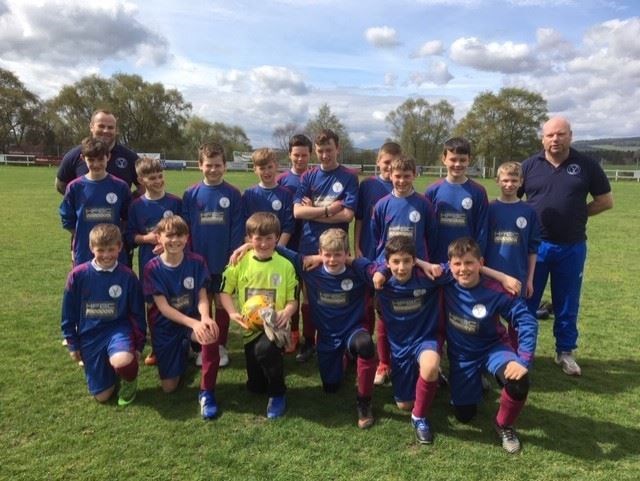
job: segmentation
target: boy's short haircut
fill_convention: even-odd
[[[181,216],[177,215],[170,215],[170,216],[162,218],[157,224],[154,230],[155,233],[158,234],[164,233],[168,235],[172,235],[183,236],[189,235],[189,227],[187,223]]]
[[[324,251],[339,252],[349,252],[349,244],[347,232],[339,228],[330,228],[321,234],[319,238],[319,248]]]
[[[273,234],[277,237],[279,237],[281,232],[281,228],[279,220],[276,215],[270,212],[256,212],[248,218],[245,225],[247,238],[255,235],[264,236]]]
[[[388,154],[394,156],[400,156],[402,153],[402,149],[399,143],[393,142],[385,142],[380,148],[377,155],[378,160],[383,154]]]
[[[392,255],[397,254],[409,254],[415,259],[417,254],[415,242],[414,243],[413,239],[407,236],[392,236],[387,242],[385,246],[385,259],[388,260]]]
[[[310,138],[303,134],[296,134],[290,138],[289,143],[289,153],[293,152],[292,151],[293,147],[308,147],[309,153],[313,153],[313,144]]]
[[[447,152],[462,155],[471,155],[471,147],[470,143],[467,139],[460,137],[452,137],[445,142],[443,148],[443,156],[446,156]]]
[[[450,260],[455,257],[459,258],[464,256],[469,253],[473,255],[478,260],[482,259],[482,255],[481,250],[477,242],[473,238],[469,237],[462,237],[455,240],[449,244],[448,251],[448,259]]]
[[[164,168],[160,159],[144,156],[137,159],[135,165],[136,173],[138,177],[144,177],[148,176],[152,174],[159,173],[163,172]]]
[[[416,164],[415,160],[411,157],[406,155],[401,155],[393,159],[391,163],[391,170],[392,172],[396,170],[401,171],[410,171],[415,174],[416,172]]]
[[[203,164],[204,158],[212,158],[220,156],[224,164],[226,165],[226,159],[224,149],[219,143],[213,142],[209,142],[201,145],[198,150],[198,160],[199,164]]]
[[[499,180],[501,174],[502,175],[516,176],[522,180],[522,168],[519,162],[512,161],[508,161],[501,164],[497,170],[496,179]]]
[[[115,245],[122,245],[122,237],[120,229],[116,225],[112,224],[102,223],[103,224],[98,224],[91,229],[89,236],[89,241],[90,247],[105,247]]]
[[[329,143],[332,139],[337,147],[339,144],[339,137],[335,132],[330,129],[323,129],[316,135],[314,141],[315,145],[325,145]]]
[[[110,156],[109,155],[109,147],[106,143],[101,140],[91,137],[85,137],[81,143],[81,153],[84,158],[96,159]]]
[[[277,163],[277,158],[276,154],[272,149],[266,148],[261,148],[256,150],[252,153],[251,158],[254,166],[263,167],[267,165],[272,162]]]

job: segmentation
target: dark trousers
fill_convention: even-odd
[[[278,347],[266,337],[263,332],[259,337],[244,346],[247,374],[248,378],[247,383],[247,388],[250,392],[259,393],[265,393],[270,397],[276,397],[284,395],[286,389],[284,381],[284,370],[282,349]]]

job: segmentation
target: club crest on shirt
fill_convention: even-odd
[[[183,279],[183,286],[187,289],[191,290],[194,288],[195,284],[194,278],[190,276]]]
[[[219,203],[220,207],[224,208],[228,208],[230,205],[230,199],[226,197],[221,197],[219,201]]]
[[[271,205],[273,210],[276,211],[277,211],[281,210],[282,206],[282,202],[278,199],[274,199],[276,200],[273,200]]]
[[[108,291],[111,298],[115,299],[119,298],[122,294],[122,290],[121,286],[115,284],[110,287]]]
[[[472,208],[473,204],[473,200],[469,197],[465,197],[461,202],[461,206],[466,210],[468,210]]]
[[[122,157],[118,157],[115,161],[116,166],[121,169],[123,169],[127,168],[128,163],[127,159]]]
[[[342,290],[346,291],[350,291],[353,287],[353,281],[350,279],[343,279],[341,283],[341,286]]]
[[[106,199],[107,203],[111,204],[111,205],[115,204],[118,200],[118,195],[112,192],[110,192],[106,195]]]
[[[573,176],[578,175],[581,173],[581,167],[577,164],[573,163],[568,165],[566,170],[568,174]]]
[[[527,227],[527,219],[524,217],[521,216],[516,219],[516,226],[521,229],[523,229]]]
[[[421,217],[420,213],[417,211],[414,210],[410,212],[409,216],[409,220],[413,223],[417,223],[420,221]]]
[[[337,193],[341,193],[342,192],[344,188],[342,183],[338,181],[332,185],[332,188],[333,192]]]
[[[276,287],[280,286],[282,282],[282,278],[280,274],[278,273],[273,273],[271,276],[270,283],[271,281],[271,285]]]
[[[169,210],[167,210],[163,213],[163,217],[166,218],[170,217],[174,215],[173,211]]]
[[[475,304],[472,309],[472,313],[475,318],[481,319],[487,316],[487,311],[486,307],[482,304]]]

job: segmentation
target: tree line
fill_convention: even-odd
[[[0,68],[0,151],[60,155],[88,134],[88,123],[94,108],[110,109],[117,116],[120,141],[140,152],[161,152],[166,158],[185,159],[194,158],[198,146],[205,141],[217,141],[224,145],[230,159],[233,151],[251,151],[252,146],[242,126],[209,121],[192,114],[192,106],[177,89],[165,89],[162,83],[149,83],[138,75],[117,73],[108,78],[97,75],[86,76],[73,84],[64,86],[55,97],[44,101],[28,90],[12,72]],[[539,127],[547,118],[547,103],[539,94],[518,88],[503,88],[498,93],[484,92],[476,97],[469,111],[459,122],[455,121],[453,105],[445,100],[432,103],[421,97],[409,98],[385,117],[391,133],[388,139],[400,143],[404,151],[415,158],[420,165],[438,164],[443,141],[452,136],[464,136],[472,142],[475,157],[489,166],[507,160],[521,160],[540,148]],[[322,128],[331,128],[339,135],[343,162],[366,164],[375,162],[375,150],[355,149],[345,126],[327,104],[323,104],[316,115],[303,125],[289,123],[274,128],[272,138],[277,149],[287,152],[289,136],[303,132],[312,137]]]

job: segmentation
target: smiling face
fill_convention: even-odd
[[[452,256],[449,261],[449,265],[453,276],[460,286],[467,288],[475,287],[480,281],[480,271],[484,263],[483,258],[479,258],[469,252],[468,252],[462,256]]]
[[[466,179],[466,172],[470,163],[470,156],[466,154],[457,154],[450,151],[446,151],[446,154],[443,156],[442,161],[447,170],[447,180],[453,183],[463,183]]]
[[[90,245],[90,249],[98,266],[104,269],[111,269],[116,263],[118,259],[118,256],[122,247],[122,243],[115,243],[111,244],[106,244]]]
[[[165,181],[163,172],[155,172],[138,178],[140,183],[144,186],[146,192],[150,197],[155,198],[163,195],[165,188]]]
[[[272,256],[278,241],[278,236],[275,234],[259,235],[261,234],[253,234],[250,238],[250,242],[252,246],[254,253],[255,257],[261,260],[265,260],[270,258]]]
[[[332,274],[338,274],[344,271],[346,264],[347,256],[347,252],[340,250],[330,250],[320,248],[319,253],[321,257],[323,265],[326,271]]]
[[[291,163],[293,172],[299,175],[303,174],[308,168],[308,164],[310,159],[311,153],[310,149],[305,146],[295,146],[291,148],[289,156]]]
[[[505,199],[514,200],[517,198],[517,194],[518,190],[522,184],[520,176],[512,174],[508,174],[500,173],[498,180],[498,184],[500,188],[502,195]]]
[[[222,182],[226,167],[222,155],[211,157],[203,157],[199,164],[199,168],[204,175],[204,179],[207,185],[218,185]]]
[[[376,164],[379,170],[380,174],[379,174],[382,179],[387,181],[390,180],[391,172],[391,162],[398,156],[383,152],[377,157]]]
[[[263,187],[271,188],[276,186],[277,168],[276,162],[269,162],[264,165],[258,166],[259,165],[254,166],[254,171],[259,178],[260,182]]]
[[[410,170],[402,170],[394,169],[391,173],[391,180],[393,187],[394,194],[399,197],[405,197],[411,194],[414,190],[413,183],[415,179],[415,173]]]
[[[85,156],[83,157],[89,171],[90,178],[94,179],[98,179],[103,178],[106,174],[106,169],[108,161],[107,155],[99,157],[89,157]]]
[[[319,161],[323,170],[332,170],[338,167],[338,161],[339,149],[336,145],[334,139],[330,139],[326,142],[321,144],[315,144],[315,151]]]
[[[546,156],[560,160],[564,160],[569,156],[572,137],[572,132],[569,123],[564,119],[559,117],[555,117],[546,122],[543,127],[543,132],[542,141]]]
[[[115,144],[117,129],[116,119],[114,115],[103,112],[97,112],[94,116],[89,126],[89,128],[92,137],[101,140],[111,148]]]
[[[399,252],[390,255],[386,262],[393,276],[402,284],[411,279],[413,267],[415,266],[415,259],[411,254],[403,252]]]
[[[178,234],[175,232],[169,232],[163,231],[158,234],[158,243],[163,247],[165,256],[171,257],[180,256],[184,252],[188,239],[188,235],[184,234]]]

